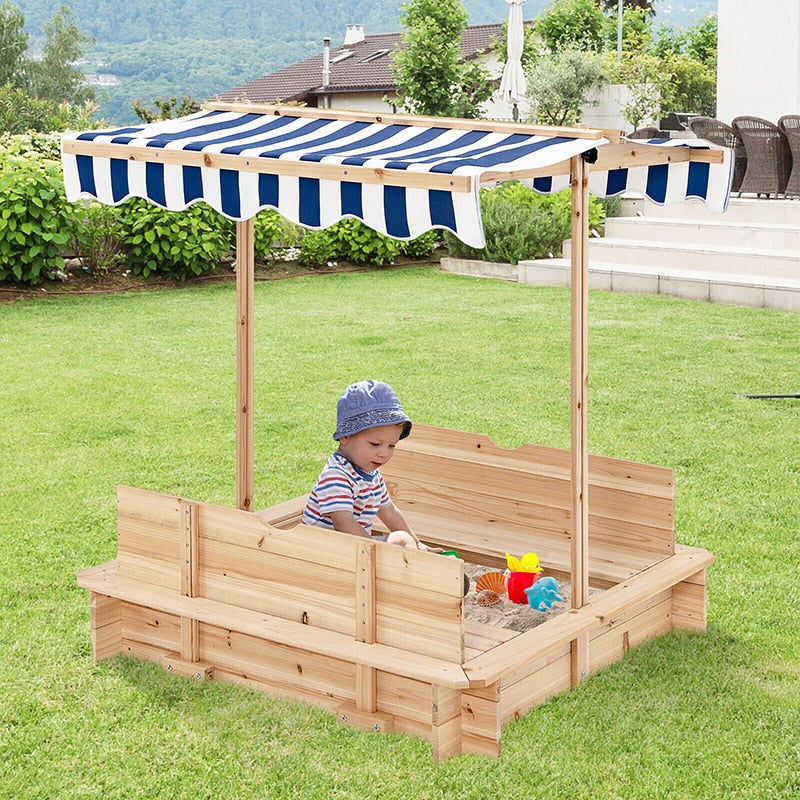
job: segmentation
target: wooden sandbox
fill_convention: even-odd
[[[159,662],[180,674],[231,681],[326,708],[347,723],[376,730],[408,733],[431,741],[435,760],[464,752],[499,755],[502,725],[623,655],[632,646],[673,629],[704,630],[706,621],[705,569],[714,559],[708,551],[674,544],[674,483],[671,469],[589,455],[589,582],[604,592],[523,634],[462,618],[463,561],[298,525],[305,496],[253,513],[126,487],[118,489],[118,552],[116,560],[79,573],[78,584],[91,592],[92,657],[101,659],[124,653]],[[537,552],[547,575],[570,577],[571,495],[569,451],[530,445],[511,450],[498,447],[486,436],[417,425],[383,470],[391,495],[425,541],[456,549],[463,559],[503,569],[506,553]]]

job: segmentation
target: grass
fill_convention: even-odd
[[[671,634],[636,648],[621,661],[506,727],[500,760],[464,755],[433,765],[428,744],[411,738],[358,732],[307,706],[212,682],[202,685],[167,674],[159,666],[123,658],[94,664],[90,659],[88,595],[75,584],[75,572],[115,556],[115,486],[121,483],[234,505],[234,288],[230,284],[179,290],[34,300],[0,304],[0,466],[3,475],[0,514],[0,798],[549,798],[795,798],[800,792],[800,589],[800,400],[748,400],[744,394],[798,392],[800,316],[786,312],[711,305],[658,297],[602,293],[590,294],[590,450],[676,468],[678,540],[710,549],[718,559],[709,571],[709,629],[705,635]],[[413,420],[487,433],[504,446],[527,441],[569,447],[569,292],[444,275],[428,267],[280,280],[256,286],[256,502],[260,507],[306,491],[330,450],[336,399],[345,384],[368,376],[393,384]]]

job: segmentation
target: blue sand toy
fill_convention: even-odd
[[[538,580],[530,587],[524,590],[528,598],[529,605],[533,608],[539,611],[543,611],[552,607],[553,602],[563,602],[563,597],[560,596],[558,584],[557,580],[551,577],[543,577]]]

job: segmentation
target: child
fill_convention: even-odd
[[[379,469],[390,459],[399,440],[409,436],[412,425],[392,388],[381,381],[368,380],[350,385],[337,402],[337,426],[332,438],[340,443],[316,481],[303,514],[303,523],[370,538],[373,521],[377,517],[390,531],[389,536],[375,537],[401,546],[437,552],[442,550],[424,545],[411,529],[403,514],[391,501]]]

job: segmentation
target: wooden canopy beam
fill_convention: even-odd
[[[319,118],[382,124],[392,124],[425,127],[446,128],[456,130],[476,130],[510,132],[551,137],[558,136],[573,139],[620,141],[622,133],[618,130],[571,127],[445,117],[435,117],[349,110],[336,110],[294,106],[246,103],[208,102],[203,107],[208,110],[304,118]]]
[[[367,184],[387,185],[465,193],[472,192],[473,178],[468,175],[455,175],[318,162],[314,161],[295,161],[246,155],[201,152],[178,149],[157,148],[129,144],[71,140],[66,140],[61,148],[64,153],[135,162],[197,167],[245,173],[255,173],[340,181]]]

